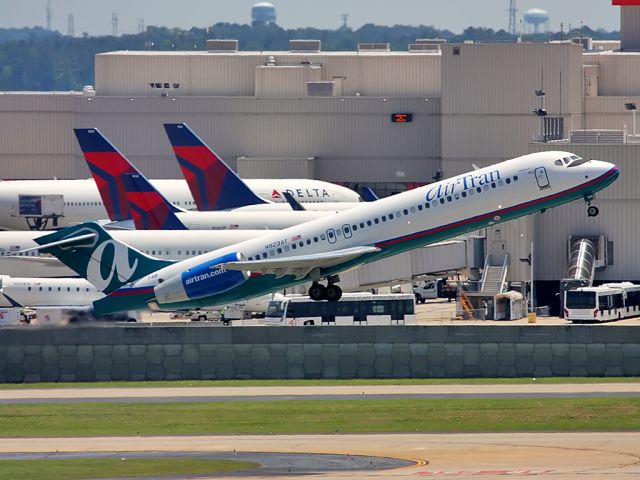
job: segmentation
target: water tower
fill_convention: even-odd
[[[276,24],[276,9],[274,5],[270,3],[266,2],[261,2],[256,4],[252,8],[252,24],[258,23],[267,24]]]
[[[524,14],[524,20],[526,28],[525,29],[530,33],[539,34],[541,31],[541,27],[544,27],[544,32],[547,32],[549,29],[549,21],[550,17],[548,13],[544,10],[536,8],[528,9]]]

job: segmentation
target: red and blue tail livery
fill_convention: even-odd
[[[232,209],[259,204],[269,203],[254,193],[234,171],[184,123],[177,124],[164,124],[165,129],[184,176],[196,203],[198,210],[203,211],[212,211]]]
[[[139,230],[186,230],[185,226],[177,217],[175,213],[181,211],[158,192],[142,174],[124,174],[123,179],[135,226]]]
[[[110,219],[114,221],[122,221],[131,219],[132,217],[126,195],[126,190],[122,180],[122,174],[138,173],[125,157],[96,128],[78,128],[74,131],[86,161],[97,186]]]

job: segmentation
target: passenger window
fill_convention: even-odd
[[[360,224],[360,228],[362,229],[365,228],[365,225],[362,221]]]
[[[274,250],[270,250],[269,252],[269,256],[273,256],[275,255],[275,251]]]
[[[502,187],[504,184],[505,183],[501,180],[498,181],[498,186]]]
[[[422,211],[423,209],[422,204],[418,205],[418,211]]]
[[[508,178],[505,180],[507,184],[510,184],[511,183],[511,179],[509,178]]]
[[[282,248],[277,248],[277,253],[280,254],[282,253]]]
[[[477,187],[476,189],[477,193],[481,193],[482,192],[482,188],[481,187]]]
[[[411,207],[411,213],[416,213],[416,207]],[[405,211],[406,213],[406,210]]]
[[[318,237],[314,237],[313,241],[316,243],[318,243],[319,240]],[[330,235],[331,237],[331,234]]]
[[[382,215],[384,216],[381,216],[381,218],[382,222],[386,222],[386,216]]]
[[[389,219],[392,220],[394,219],[394,215],[393,214],[389,214]]]
[[[516,175],[514,175],[513,180],[515,182],[519,181],[518,180],[518,176]]]
[[[310,245],[311,243],[311,239],[307,239],[306,241],[307,245]],[[330,234],[331,238],[334,238],[331,236]]]
[[[444,204],[445,202],[445,200],[441,198],[440,201],[441,204]]]
[[[354,224],[353,226],[352,224],[352,229],[353,231],[357,231],[358,230],[358,226]]]
[[[324,241],[325,239],[326,241],[326,236],[325,234],[321,234],[320,237],[320,239]]]
[[[372,226],[372,224],[371,220],[368,220],[367,222],[367,226]]]
[[[293,243],[291,247],[293,248],[291,249],[295,249],[293,250],[297,249],[297,244]]]
[[[267,253],[265,252],[263,252],[262,256],[263,258],[267,258]]]
[[[374,221],[375,224],[379,224],[379,219],[377,218],[375,218]]]

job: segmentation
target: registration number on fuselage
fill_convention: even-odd
[[[270,249],[286,245],[288,242],[287,238],[282,240],[279,240],[265,245],[264,249]]]

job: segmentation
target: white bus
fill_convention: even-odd
[[[338,302],[314,301],[307,296],[295,296],[272,300],[268,306],[264,321],[265,325],[295,326],[328,325],[403,325],[415,323],[415,298],[413,294],[400,294],[376,295],[369,293],[345,293]]]
[[[625,281],[624,283],[610,283],[595,287],[584,287],[565,292],[564,306],[564,315],[567,320],[576,322],[585,321],[596,321],[601,322],[617,320],[633,317],[640,315],[640,286]]]

